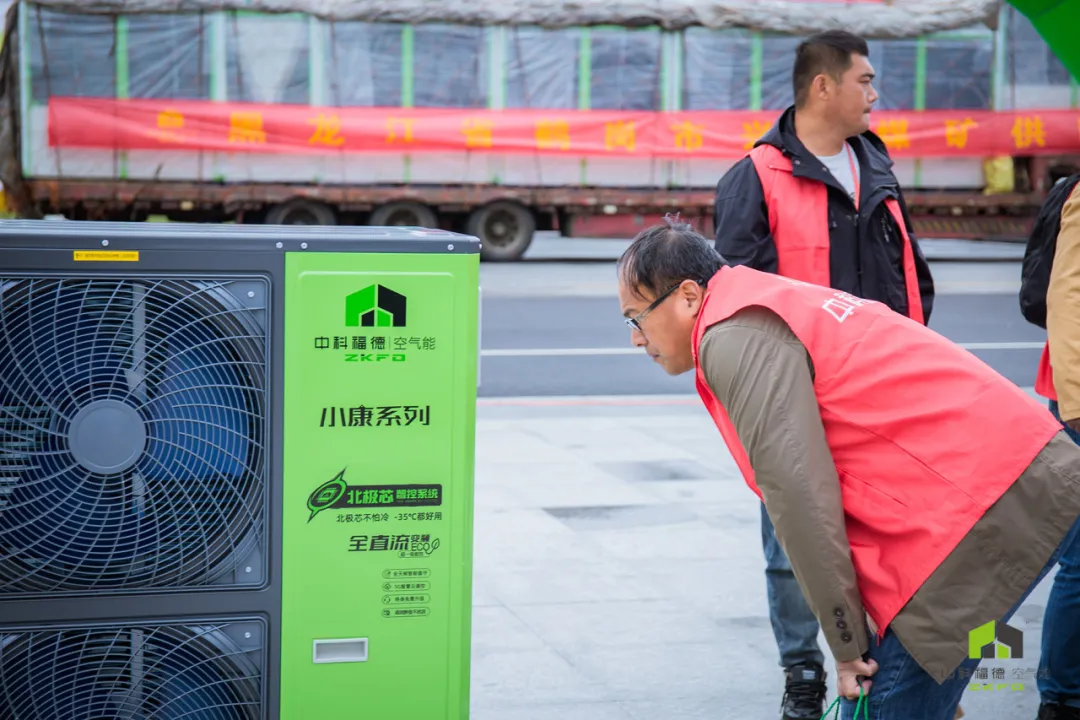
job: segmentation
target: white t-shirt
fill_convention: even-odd
[[[855,201],[856,179],[861,176],[858,159],[850,145],[846,142],[844,149],[838,154],[831,156],[818,156],[818,158],[846,190],[851,198]],[[853,160],[856,176],[852,175],[852,162]],[[851,154],[850,159],[848,154],[849,150]]]

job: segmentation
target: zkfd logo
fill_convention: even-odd
[[[969,657],[973,659],[1018,659],[1023,657],[1023,632],[1001,621],[991,621],[969,632]]]
[[[406,297],[380,284],[369,286],[346,297],[346,317],[345,326],[350,327],[404,327],[406,323]]]

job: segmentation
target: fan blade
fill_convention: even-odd
[[[133,304],[132,321],[132,334],[133,340],[131,368],[125,370],[125,375],[130,391],[139,401],[145,403],[147,396],[146,373],[146,360],[147,346],[146,289],[141,283],[132,283],[132,300]]]

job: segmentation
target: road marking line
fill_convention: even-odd
[[[1015,342],[986,342],[958,343],[959,346],[969,350],[1000,350],[1023,349],[1042,349],[1046,343],[1042,341],[1019,341]]]
[[[697,394],[629,395],[532,396],[479,397],[476,405],[486,407],[558,407],[591,406],[653,406],[657,407],[670,406],[699,406],[702,402]],[[1044,404],[1046,400],[1036,395],[1033,387],[1028,386],[1019,388]]]
[[[481,355],[485,357],[531,357],[554,356],[579,356],[602,355],[645,355],[645,351],[640,348],[626,347],[628,348],[544,348],[522,349],[481,349]]]
[[[517,348],[481,349],[481,357],[555,357],[645,355],[644,349],[631,347],[617,348]],[[1045,342],[1023,341],[1015,342],[981,342],[957,343],[960,347],[970,350],[1016,350],[1039,349],[1043,348]]]
[[[480,397],[476,403],[481,406],[521,406],[544,407],[589,406],[697,406],[701,405],[700,397],[694,393],[689,395],[654,395],[598,396],[562,396],[540,397]]]

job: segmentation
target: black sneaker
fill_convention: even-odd
[[[1080,720],[1080,708],[1073,707],[1057,704],[1050,704],[1042,703],[1039,708],[1037,720]]]
[[[824,707],[827,693],[825,682],[826,674],[821,666],[814,664],[792,666],[786,670],[786,685],[782,705],[782,720],[820,720],[825,711]]]

